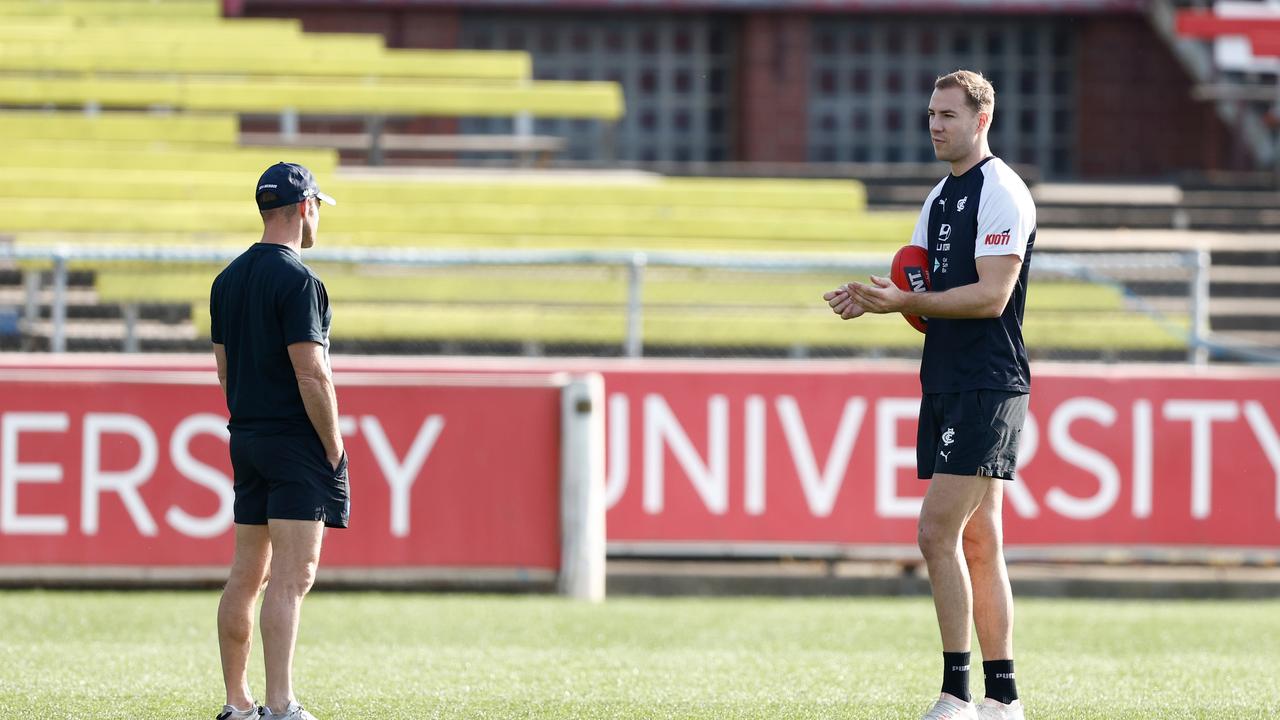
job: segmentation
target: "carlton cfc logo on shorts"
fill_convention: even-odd
[[[1009,228],[1000,233],[990,233],[985,236],[984,245],[991,246],[997,246],[1008,245],[1011,238]]]

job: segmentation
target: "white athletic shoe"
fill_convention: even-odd
[[[921,720],[978,720],[977,710],[972,702],[967,702],[947,693],[942,693],[931,709],[923,716]]]
[[[260,718],[259,709],[256,705],[247,710],[239,710],[230,705],[224,705],[222,711],[216,716],[215,720],[256,720]]]
[[[265,705],[261,709],[261,717],[282,720],[316,720],[316,718],[295,701],[292,701],[284,713],[280,714],[272,713]]]
[[[1016,699],[1009,704],[1005,704],[988,697],[983,699],[977,708],[977,715],[980,720],[1025,720],[1024,711],[1020,700]]]

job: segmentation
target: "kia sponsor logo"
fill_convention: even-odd
[[[990,233],[985,236],[984,245],[991,246],[1001,246],[1008,245],[1011,237],[1009,228],[1000,233]]]

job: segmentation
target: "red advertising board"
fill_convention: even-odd
[[[336,357],[335,366],[354,485],[352,529],[328,534],[325,563],[350,566],[555,567],[558,561],[559,391],[514,385],[483,388],[439,383],[444,376],[592,370],[604,374],[607,396],[607,531],[611,552],[670,552],[912,547],[923,482],[915,478],[914,432],[920,391],[913,366],[893,363],[550,360],[544,361]],[[1013,548],[1235,548],[1280,554],[1280,373],[1258,370],[1194,370],[1179,367],[1037,366],[1017,481],[1005,484],[1006,542]],[[0,563],[217,564],[229,557],[226,444],[218,429],[225,414],[208,358],[43,358],[50,381],[33,382],[16,369],[34,358],[0,358],[0,442]],[[111,366],[125,369],[86,375],[73,369]],[[148,442],[154,443],[155,466],[141,462]]]
[[[619,543],[914,544],[916,519],[927,484],[916,477],[915,434],[920,389],[914,373],[860,367],[854,372],[607,372],[609,424],[608,536],[615,548]],[[1073,372],[1043,372],[1035,377],[1027,423],[1023,429],[1017,481],[1005,484],[1006,542],[1013,546],[1134,545],[1280,548],[1280,377],[1216,373],[1152,376],[1087,368]]]
[[[0,370],[0,565],[225,565],[230,559],[233,517],[225,406],[218,387],[206,371],[18,370]],[[543,376],[494,382],[494,378],[437,377],[347,374],[341,381],[341,420],[351,471],[351,528],[327,533],[323,557],[328,567],[483,567],[557,569],[559,563],[560,387]],[[476,408],[501,408],[499,417]]]

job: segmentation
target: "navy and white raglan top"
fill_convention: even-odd
[[[967,319],[929,318],[921,367],[922,391],[927,394],[989,389],[1023,393],[1030,391],[1030,370],[1022,332],[1029,268],[1036,232],[1036,210],[1030,193],[1022,179],[998,157],[988,157],[960,176],[949,175],[934,187],[925,200],[911,243],[928,251],[931,274],[931,290],[940,291],[978,282],[976,258],[1012,254],[1022,258],[1021,274],[1000,317]]]

